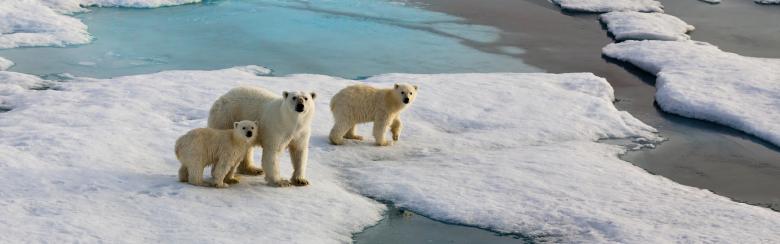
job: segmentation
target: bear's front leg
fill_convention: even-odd
[[[225,177],[224,182],[228,184],[238,184],[240,181],[240,177],[235,174],[239,165],[237,163],[235,166],[231,167],[230,171],[229,171],[227,176]]]
[[[232,167],[232,163],[230,160],[222,159],[214,165],[214,169],[212,172],[212,177],[213,179],[212,186],[219,188],[225,188],[229,186],[224,181],[229,172]]]
[[[400,136],[400,133],[402,126],[400,119],[400,115],[396,115],[390,127],[391,127],[391,129],[392,137],[393,141],[398,141]]]
[[[289,148],[291,159],[294,169],[294,171],[290,181],[293,185],[298,186],[305,186],[309,184],[308,180],[306,178],[306,174],[305,172],[307,164],[308,152],[308,146],[309,136],[307,135],[299,140],[295,140],[290,143]]]
[[[278,167],[278,162],[277,162],[279,154],[281,154],[281,150],[269,147],[264,147],[263,150],[262,161],[262,165],[266,172],[265,178],[267,182],[270,186],[282,187],[286,187],[290,186],[290,182],[281,178]]]
[[[249,175],[261,175],[264,173],[263,169],[254,167],[253,158],[253,153],[254,149],[255,148],[251,147],[247,150],[246,154],[240,164],[238,168],[239,169],[239,173]]]
[[[386,146],[390,144],[385,140],[385,135],[387,131],[389,123],[388,118],[386,117],[379,117],[374,121],[373,134],[375,138],[376,145],[379,146]]]

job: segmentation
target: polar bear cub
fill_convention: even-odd
[[[242,121],[233,123],[233,129],[220,130],[209,128],[200,128],[194,129],[177,139],[175,147],[175,152],[178,159],[182,164],[179,170],[179,180],[182,182],[187,182],[193,185],[206,186],[202,181],[203,171],[205,167],[211,165],[212,169],[213,186],[220,188],[224,188],[228,186],[226,183],[234,184],[239,182],[235,176],[235,171],[238,164],[257,136],[257,123],[249,120]]]
[[[414,101],[417,95],[418,86],[405,83],[403,84],[395,84],[393,88],[382,89],[376,88],[366,85],[353,85],[340,90],[332,99],[330,105],[334,117],[335,123],[330,133],[330,142],[336,145],[340,145],[344,143],[344,139],[363,140],[361,136],[355,134],[355,125],[362,123],[373,122],[373,135],[377,146],[385,146],[389,144],[385,139],[385,135],[389,126],[392,133],[392,138],[395,142],[399,139],[401,127],[400,113]]]

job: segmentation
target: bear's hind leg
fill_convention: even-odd
[[[188,180],[188,169],[183,164],[180,168],[178,174],[180,183],[181,182],[187,182]]]
[[[354,123],[349,130],[344,137],[344,138],[348,139],[359,140],[363,140],[363,137],[355,133],[356,127],[356,126]]]
[[[188,171],[188,177],[189,175],[188,183],[198,186],[204,186],[202,176],[203,178],[203,167],[187,167]]]
[[[348,130],[350,130],[349,124],[346,123],[337,119],[330,133],[330,134],[329,138],[331,143],[335,145],[340,145],[344,144],[344,137]]]

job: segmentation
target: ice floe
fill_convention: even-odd
[[[16,1],[4,1],[0,6],[0,48],[9,48],[39,46],[61,46],[75,44],[83,44],[91,41],[91,37],[87,31],[87,26],[77,19],[69,16],[64,15],[55,11],[36,0],[20,0]]]
[[[657,242],[759,242],[780,239],[780,215],[765,208],[736,203],[705,190],[688,187],[648,173],[617,157],[625,148],[596,142],[605,138],[630,138],[638,145],[659,140],[654,129],[613,106],[613,90],[607,81],[591,74],[452,74],[430,75],[388,74],[357,81],[319,75],[263,76],[269,70],[256,66],[210,71],[172,71],[102,80],[76,77],[64,82],[46,81],[30,75],[0,71],[0,101],[11,109],[0,116],[0,159],[0,226],[4,231],[3,240],[10,242],[40,242],[102,241],[223,242],[233,241],[326,243],[351,241],[350,234],[378,221],[384,206],[357,193],[392,202],[436,219],[554,240],[572,241]],[[310,187],[280,189],[267,187],[261,177],[244,176],[241,183],[225,190],[195,187],[175,181],[178,164],[172,151],[175,138],[189,129],[204,126],[210,104],[220,95],[237,85],[259,85],[280,93],[285,90],[312,90],[319,93],[310,152]],[[358,127],[367,141],[332,147],[326,139],[333,121],[328,109],[329,98],[342,87],[362,82],[377,86],[390,86],[396,82],[411,82],[420,86],[420,96],[403,116],[405,127],[399,142],[389,148],[372,146],[369,126]],[[282,174],[290,175],[289,156],[282,156]]]
[[[67,15],[77,12],[85,11],[84,7],[92,6],[105,7],[127,7],[148,8],[184,4],[198,2],[200,0],[4,0],[0,6],[0,49],[23,47],[46,46],[60,46],[89,43],[92,38],[87,31],[87,26],[78,19]]]
[[[652,12],[663,12],[663,7],[660,2],[653,0],[550,0],[557,4],[562,8],[571,11],[594,12],[600,12],[598,13],[617,11],[629,11]]]
[[[656,99],[662,110],[688,117],[706,120],[729,126],[759,137],[776,145],[780,145],[780,105],[780,60],[774,59],[747,57],[723,51],[707,43],[690,41],[680,42],[650,41],[628,41],[621,43],[608,45],[602,50],[605,55],[634,64],[640,68],[657,76],[656,84],[657,90]]]
[[[671,41],[682,40],[688,40],[691,38],[686,33],[694,30],[694,26],[688,24],[674,16],[661,13],[645,13],[629,11],[618,11],[607,13],[600,15],[600,20],[605,23],[610,33],[613,34],[616,40],[667,40]]]
[[[6,59],[2,57],[0,57],[0,71],[3,71],[8,69],[12,66],[15,64],[10,60]]]
[[[700,0],[700,1],[713,4],[717,4],[721,2],[721,0]]]

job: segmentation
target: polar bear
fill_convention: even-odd
[[[263,147],[262,162],[262,169],[253,167],[253,149],[248,150],[238,168],[239,173],[259,175],[265,170],[265,179],[269,185],[282,187],[291,185],[302,186],[310,184],[306,178],[306,167],[308,155],[308,147],[311,130],[311,122],[315,112],[315,106],[314,101],[316,94],[312,92],[283,92],[282,97],[260,87],[237,87],[220,97],[212,106],[209,113],[208,124],[209,128],[223,129],[230,126],[230,121],[243,120],[259,120],[259,131],[260,135],[252,145]],[[290,181],[281,178],[278,166],[278,159],[285,149],[289,150],[294,171]]]
[[[242,158],[251,147],[251,144],[257,136],[257,131],[258,127],[256,122],[246,120],[233,123],[233,129],[220,130],[209,128],[200,128],[194,129],[177,139],[175,146],[175,153],[178,159],[182,164],[179,170],[179,180],[182,182],[187,182],[194,185],[205,186],[202,181],[203,171],[205,167],[211,165],[212,169],[213,186],[220,188],[224,188],[228,186],[226,183],[234,184],[239,182],[235,177],[235,169]]]
[[[387,131],[387,127],[390,126],[394,141],[398,141],[401,128],[400,113],[414,101],[417,95],[418,86],[404,83],[403,84],[395,84],[392,89],[380,89],[365,85],[353,85],[340,90],[332,99],[330,103],[331,110],[333,114],[335,122],[329,137],[331,142],[336,145],[340,145],[344,143],[344,138],[358,140],[363,140],[361,136],[355,134],[355,126],[360,123],[373,122],[373,135],[377,146],[385,146],[389,144],[385,139],[385,135]]]

